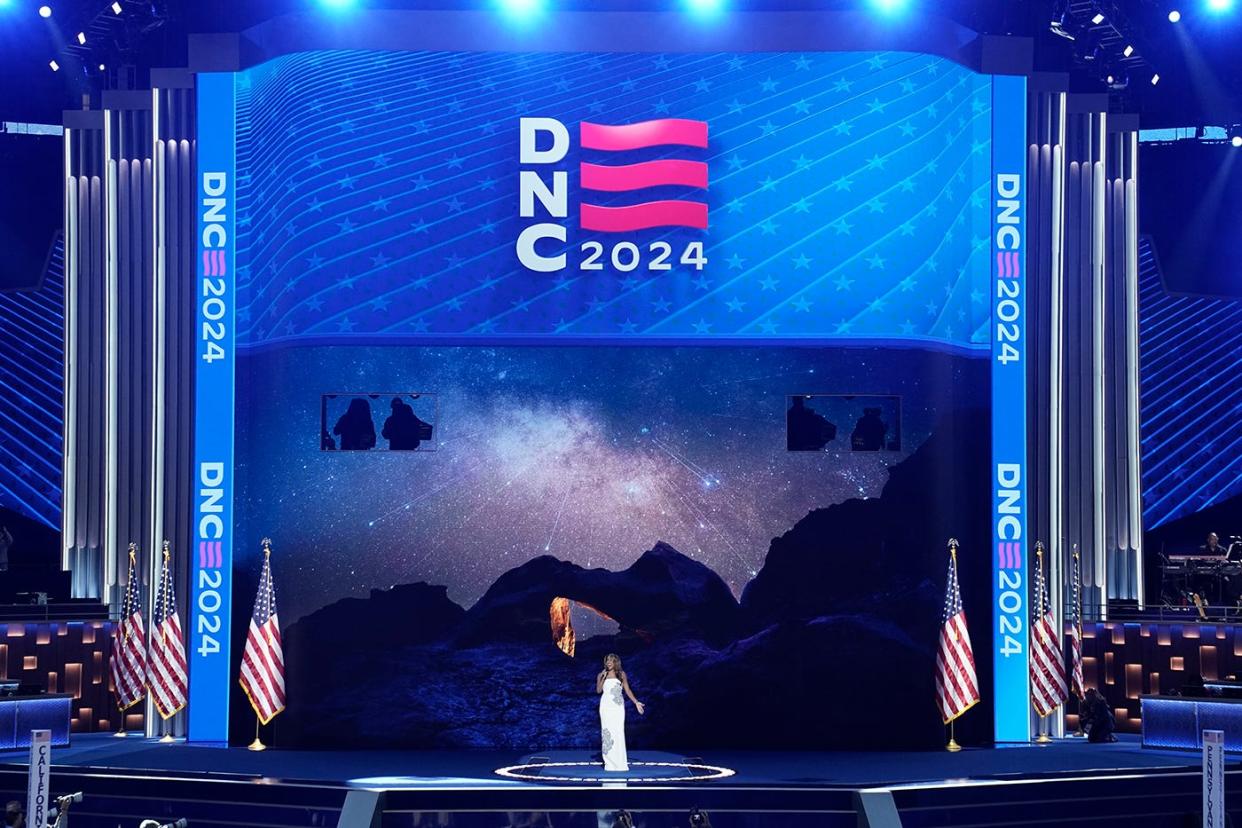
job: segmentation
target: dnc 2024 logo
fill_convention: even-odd
[[[564,248],[568,237],[569,201],[568,170],[556,168],[563,163],[570,148],[570,131],[562,121],[545,117],[521,117],[519,124],[520,145],[519,214],[522,219],[538,219],[524,228],[515,242],[519,262],[528,270],[544,273],[561,271],[570,266]],[[673,186],[706,191],[709,182],[707,162],[675,158],[665,158],[630,163],[579,163],[580,189],[594,193],[638,193],[651,188]],[[579,205],[579,224],[583,230],[612,234],[625,234],[657,228],[708,229],[708,207],[705,202],[685,199],[662,199],[612,206],[589,203],[584,196]],[[584,121],[579,124],[579,146],[622,161],[632,152],[661,145],[705,149],[708,144],[708,126],[704,121],[669,118],[619,125],[604,125]],[[679,252],[666,240],[651,241],[643,248],[629,239],[606,244],[592,239],[580,243],[578,270],[603,271],[606,260],[618,271],[628,272],[643,267],[651,271],[671,271],[674,261],[701,271],[706,264],[702,240],[689,241]]]

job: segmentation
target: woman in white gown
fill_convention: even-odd
[[[597,675],[597,693],[601,695],[599,710],[601,725],[602,753],[605,771],[625,772],[629,770],[624,728],[625,722],[625,696],[631,700],[640,716],[644,714],[644,705],[637,700],[630,687],[619,657],[610,653],[604,660],[604,669]]]

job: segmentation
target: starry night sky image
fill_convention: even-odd
[[[814,509],[853,498],[878,497],[892,467],[925,441],[937,420],[986,390],[986,360],[919,350],[862,348],[724,347],[409,347],[291,347],[244,354],[238,363],[238,566],[256,564],[260,537],[273,536],[282,620],[288,623],[342,597],[364,596],[372,589],[419,581],[445,585],[452,600],[469,607],[503,572],[546,553],[584,566],[623,569],[660,540],[713,568],[737,595],[763,563],[769,542]],[[402,389],[439,395],[435,452],[322,452],[318,444],[321,392]],[[838,423],[839,435],[823,452],[787,452],[785,426],[787,394],[898,394],[901,398],[901,452],[851,453],[848,443],[852,422]],[[389,400],[377,400],[377,425]]]

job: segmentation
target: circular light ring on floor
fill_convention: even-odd
[[[678,776],[659,776],[641,777],[614,775],[570,775],[566,774],[544,775],[537,772],[528,772],[534,769],[557,768],[583,768],[599,772],[601,764],[593,762],[540,762],[517,765],[496,769],[495,773],[502,777],[527,781],[549,782],[600,783],[618,782],[633,783],[654,783],[710,781],[734,776],[736,772],[729,768],[693,763],[636,761],[629,763],[630,767],[663,767],[684,769],[691,774]],[[702,771],[704,775],[693,775],[694,770]]]

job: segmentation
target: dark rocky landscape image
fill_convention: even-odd
[[[418,748],[499,747],[524,751],[599,746],[594,678],[606,653],[620,653],[636,694],[648,706],[645,717],[627,709],[630,749],[935,747],[945,736],[935,708],[933,670],[947,562],[946,540],[960,539],[961,580],[985,702],[990,684],[988,550],[987,414],[957,415],[903,463],[895,466],[880,498],[853,500],[811,512],[770,544],[764,565],[737,600],[717,573],[665,543],[656,543],[625,570],[588,569],[545,555],[509,570],[468,610],[450,600],[444,587],[420,582],[372,592],[369,598],[341,600],[304,617],[285,631],[289,708],[274,724],[277,745]],[[616,623],[616,633],[569,641],[574,618],[593,611]],[[958,739],[987,738],[988,713],[975,711],[959,724]]]

